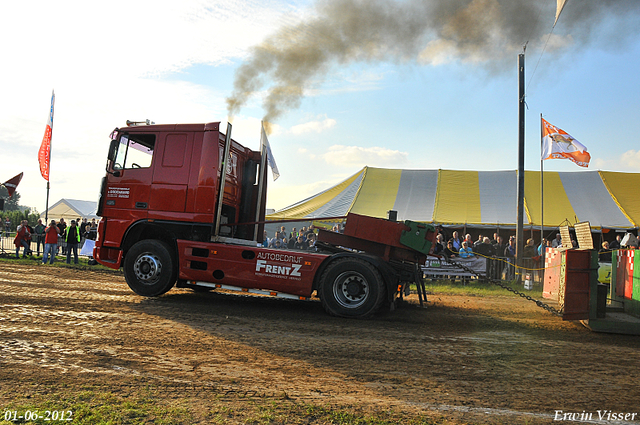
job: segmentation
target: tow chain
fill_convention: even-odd
[[[563,307],[559,310],[539,300],[537,300],[528,295],[517,290],[509,286],[504,284],[501,280],[495,279],[490,279],[486,276],[479,273],[468,267],[458,263],[445,258],[447,262],[470,273],[478,278],[489,282],[500,287],[509,291],[521,297],[533,302],[539,307],[544,309],[558,317],[562,317],[563,313]]]

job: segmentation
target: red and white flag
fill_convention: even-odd
[[[11,198],[21,180],[23,176],[23,175],[22,171],[21,173],[15,176],[7,181],[3,184],[6,188],[8,192],[9,198]]]
[[[552,159],[568,159],[580,166],[584,167],[588,167],[590,160],[590,155],[587,151],[587,148],[566,132],[542,119],[542,153],[541,160]]]
[[[44,135],[38,154],[38,159],[41,173],[43,178],[49,182],[50,161],[52,132],[54,112],[55,93],[52,90],[52,95],[50,111]]]

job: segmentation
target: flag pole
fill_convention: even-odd
[[[49,199],[50,185],[48,181],[47,182],[47,186],[46,191],[47,189],[46,196],[45,217],[45,223],[48,223],[48,211]]]
[[[256,222],[260,221],[260,214],[262,206],[262,201],[264,188],[264,184],[266,179],[267,174],[266,169],[267,156],[266,147],[262,137],[264,130],[263,121],[261,121],[261,130],[260,145],[261,159],[259,171],[260,172],[258,188],[258,195],[255,219]],[[260,226],[256,224],[254,228],[254,241],[258,241],[258,231]]]
[[[541,233],[541,245],[544,238],[544,186],[543,163],[543,139],[544,131],[542,121],[542,112],[540,115],[541,139],[540,147],[541,151],[540,158],[541,158],[540,163],[540,171],[541,205],[541,221],[540,225]],[[544,251],[544,246],[542,248]]]
[[[50,109],[44,136],[38,153],[38,159],[41,175],[47,182],[47,189],[45,213],[45,223],[48,223],[48,210],[49,204],[50,182],[50,168],[52,133],[54,113],[55,95],[55,91],[52,89],[52,93]]]

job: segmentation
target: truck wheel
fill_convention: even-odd
[[[322,304],[326,312],[334,316],[364,318],[373,314],[378,310],[385,298],[385,286],[382,277],[376,268],[368,262],[356,258],[347,257],[334,260],[327,267],[321,276],[319,293]]]
[[[124,262],[124,276],[129,287],[138,295],[151,297],[162,295],[172,288],[176,281],[177,277],[177,270],[174,266],[174,261],[167,244],[157,240],[145,240],[136,243],[126,254]]]

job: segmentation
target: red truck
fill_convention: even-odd
[[[368,317],[384,305],[391,307],[410,282],[421,279],[420,267],[433,245],[435,235],[433,226],[407,221],[403,223],[352,214],[348,215],[343,234],[321,230],[318,236],[318,252],[264,248],[261,244],[265,220],[266,176],[265,154],[247,149],[230,138],[231,124],[223,134],[219,122],[205,124],[135,125],[113,130],[105,174],[101,186],[98,213],[101,217],[93,257],[102,265],[116,269],[123,267],[125,279],[132,290],[141,296],[160,296],[176,285],[197,290],[226,289],[306,300],[316,293],[328,314],[346,317]]]

